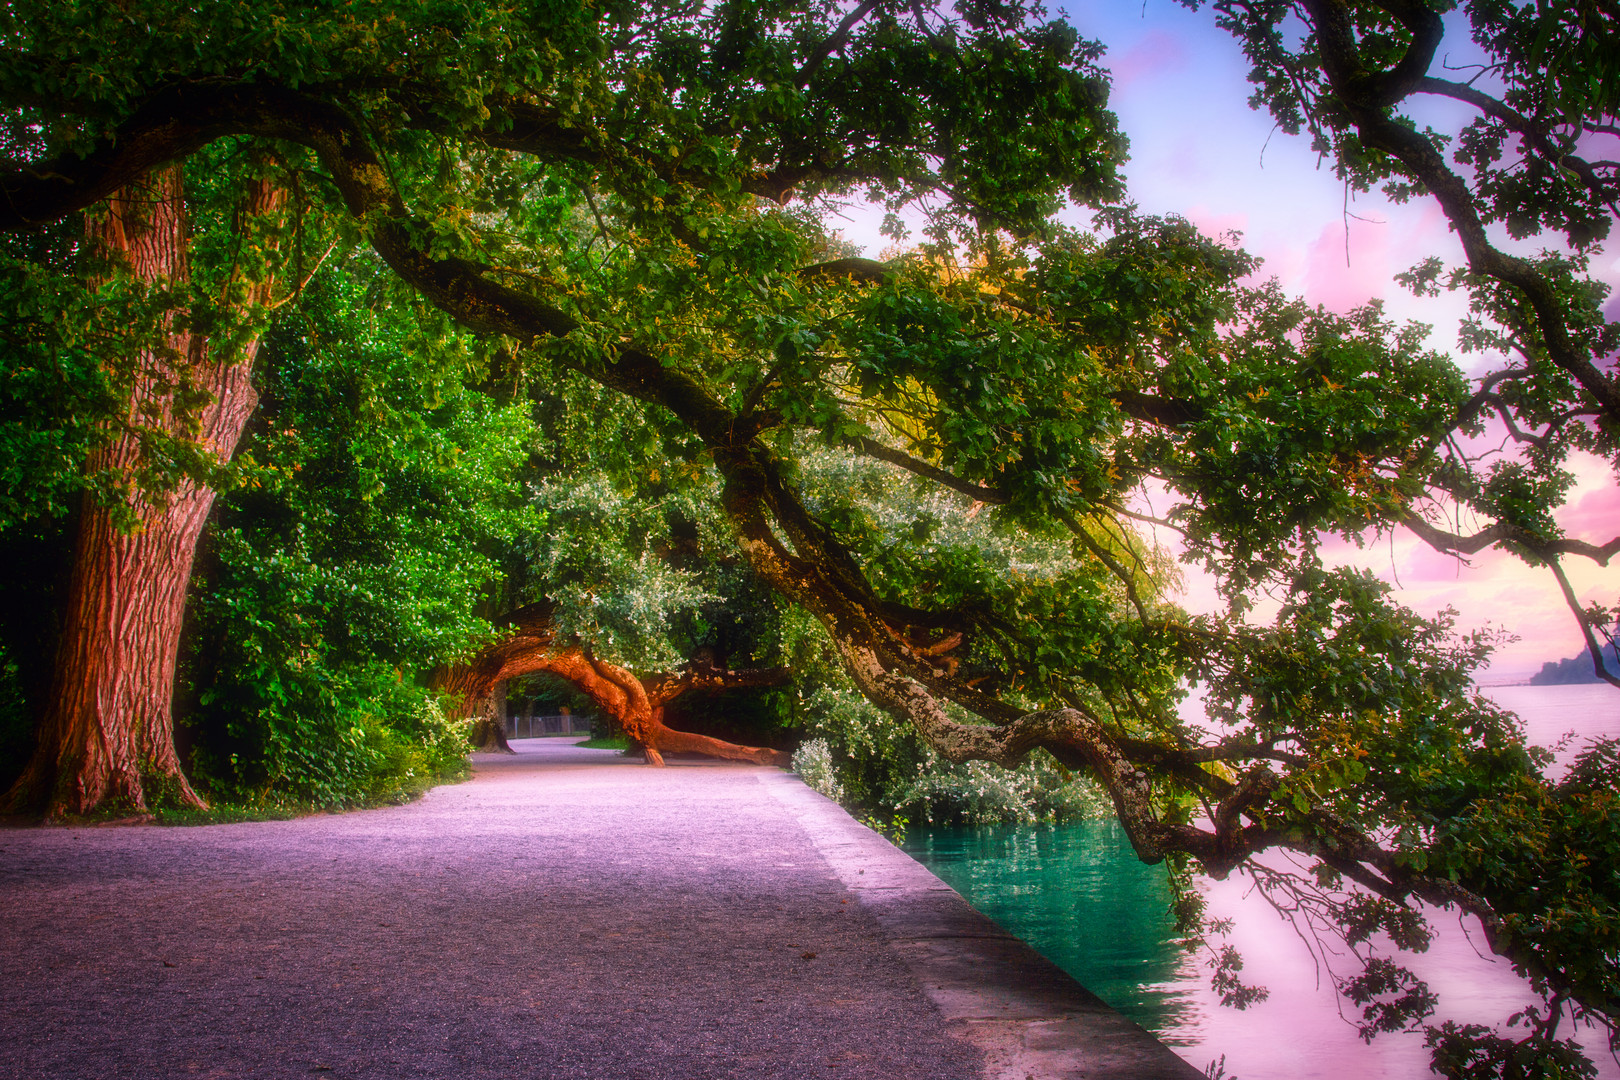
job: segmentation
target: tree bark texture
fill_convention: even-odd
[[[485,752],[515,754],[506,737],[506,726],[505,705],[506,683],[502,681],[495,684],[481,701],[475,701],[472,713],[474,724],[471,741],[476,751]]]
[[[258,400],[249,377],[258,339],[237,350],[211,349],[207,338],[176,325],[161,348],[137,356],[135,384],[124,429],[92,455],[85,468],[92,474],[108,471],[129,485],[124,497],[137,525],[131,532],[120,528],[111,509],[86,494],[77,534],[63,625],[35,755],[7,797],[12,809],[45,809],[48,816],[87,813],[109,803],[144,813],[153,797],[198,807],[206,806],[185,778],[173,742],[172,703],[180,630],[194,554],[216,492],[187,477],[166,497],[145,496],[129,482],[143,461],[139,428],[152,425],[171,435],[188,436],[219,461],[229,460]],[[185,284],[189,277],[189,233],[181,168],[170,165],[113,194],[104,216],[90,220],[87,230],[93,241],[143,283]],[[285,203],[285,191],[261,180],[247,193],[246,214],[277,213]],[[181,416],[175,406],[176,383],[200,390],[211,398],[197,416]],[[270,282],[261,280],[249,288],[248,304],[267,301]]]
[[[596,658],[582,645],[558,641],[550,620],[549,605],[536,604],[508,615],[513,631],[480,652],[470,664],[441,669],[432,682],[451,696],[450,715],[470,717],[498,683],[527,674],[548,673],[570,681],[621,724],[629,737],[641,746],[649,764],[662,765],[665,753],[697,753],[723,759],[787,767],[792,756],[774,749],[743,746],[706,736],[672,729],[664,723],[664,705],[687,690],[778,684],[786,679],[785,669],[737,672],[704,670],[653,674],[642,680],[626,669]]]

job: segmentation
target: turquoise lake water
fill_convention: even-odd
[[[1138,862],[1117,822],[1111,819],[1054,826],[913,829],[905,848],[990,917],[1029,943],[1117,1009],[1153,1032],[1199,1069],[1225,1057],[1226,1076],[1235,1080],[1404,1080],[1431,1077],[1421,1036],[1384,1036],[1366,1045],[1341,1013],[1330,975],[1348,973],[1351,965],[1285,919],[1240,876],[1203,884],[1211,915],[1235,920],[1231,940],[1246,956],[1245,980],[1270,987],[1270,999],[1244,1013],[1224,1008],[1209,989],[1205,957],[1190,956],[1177,945],[1168,908],[1170,895],[1162,870]],[[1506,965],[1486,955],[1455,916],[1438,916],[1439,941],[1412,965],[1442,996],[1441,1018],[1499,1022],[1534,999]],[[1565,765],[1592,735],[1620,735],[1620,692],[1605,685],[1491,688],[1488,693],[1523,717],[1531,742],[1552,747],[1567,733],[1575,737],[1557,753]],[[1620,1080],[1620,1065],[1589,1035],[1584,1038],[1605,1080]]]
[[[1059,826],[1047,825],[913,830],[905,849],[998,923],[1031,943],[1076,979],[1141,1025],[1160,1033],[1174,1030],[1189,1019],[1189,1002],[1173,986],[1183,961],[1169,913],[1170,893],[1162,870],[1137,860],[1117,822],[1111,818]]]

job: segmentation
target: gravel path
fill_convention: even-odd
[[[871,917],[832,870],[790,808],[767,790],[773,771],[738,765],[678,762],[661,771],[555,739],[520,742],[517,757],[478,756],[474,781],[436,789],[411,806],[289,821],[223,826],[0,830],[0,1078],[118,1077],[595,1078],[781,1077],[964,1078],[980,1076],[981,1054],[954,1036]]]

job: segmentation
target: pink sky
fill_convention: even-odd
[[[1211,11],[1190,12],[1173,0],[1121,3],[1116,0],[1074,0],[1060,10],[1083,34],[1104,41],[1115,80],[1111,103],[1133,145],[1127,171],[1131,197],[1145,213],[1180,213],[1211,235],[1238,230],[1247,249],[1263,258],[1262,277],[1277,277],[1286,291],[1340,313],[1379,297],[1392,317],[1431,324],[1430,347],[1454,353],[1457,325],[1467,306],[1455,296],[1420,301],[1396,286],[1391,276],[1432,254],[1457,264],[1462,252],[1432,199],[1396,206],[1376,194],[1348,199],[1344,188],[1310,151],[1308,140],[1273,130],[1271,118],[1248,109],[1247,65],[1234,41],[1214,27]],[[1368,568],[1400,586],[1402,599],[1425,614],[1454,606],[1462,628],[1488,625],[1507,629],[1520,639],[1499,652],[1486,681],[1507,681],[1530,675],[1546,660],[1575,655],[1583,645],[1551,575],[1500,553],[1485,553],[1463,564],[1434,552],[1403,531],[1360,550],[1341,544],[1331,550],[1336,559]],[[1594,458],[1576,462],[1579,485],[1558,519],[1570,534],[1602,544],[1620,532],[1620,497],[1613,474]],[[1567,569],[1583,602],[1620,600],[1620,565],[1608,569],[1573,559]],[[1214,590],[1190,567],[1185,604],[1197,610],[1211,607]],[[1600,255],[1593,271],[1612,285],[1620,283],[1620,259]],[[885,245],[863,222],[851,222],[850,236],[875,253]],[[1458,356],[1466,371],[1490,365],[1488,357]],[[1426,120],[1440,127],[1452,117],[1438,107]],[[1610,318],[1620,317],[1620,296],[1606,306]]]
[[[1456,327],[1466,307],[1455,298],[1419,301],[1394,284],[1392,276],[1434,253],[1455,264],[1462,253],[1437,206],[1427,198],[1397,207],[1374,193],[1347,200],[1344,188],[1310,151],[1307,140],[1273,130],[1270,118],[1248,109],[1247,65],[1234,41],[1215,28],[1209,10],[1193,13],[1170,0],[1148,0],[1147,4],[1078,0],[1063,9],[1082,34],[1105,41],[1116,78],[1112,103],[1133,143],[1128,172],[1132,197],[1149,213],[1181,213],[1212,236],[1231,229],[1244,233],[1244,246],[1265,260],[1261,274],[1278,278],[1287,291],[1341,313],[1377,297],[1394,317],[1431,324],[1430,346],[1454,352]],[[1338,542],[1327,553],[1337,562],[1363,566],[1399,585],[1403,601],[1426,614],[1454,606],[1462,627],[1495,626],[1517,634],[1519,641],[1501,648],[1487,679],[1507,680],[1536,671],[1542,661],[1575,654],[1582,648],[1579,633],[1550,574],[1500,552],[1485,552],[1464,563],[1437,553],[1403,530],[1360,549]],[[1620,496],[1613,473],[1595,458],[1574,463],[1580,483],[1558,518],[1569,534],[1600,543],[1620,533]],[[1572,560],[1567,568],[1582,602],[1620,599],[1620,568],[1601,568],[1585,560]],[[1200,609],[1213,605],[1213,590],[1189,567],[1186,603]],[[1620,285],[1620,259],[1601,257],[1594,264],[1597,275]],[[1458,356],[1465,370],[1479,370],[1488,358]],[[1620,316],[1620,296],[1606,305],[1610,318]]]

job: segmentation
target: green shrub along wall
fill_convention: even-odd
[[[904,820],[914,824],[989,824],[1063,820],[1109,813],[1107,796],[1096,785],[1059,767],[1049,755],[1038,751],[1013,770],[977,761],[958,766],[942,759],[924,744],[913,728],[885,714],[852,689],[825,686],[804,698],[808,738],[794,754],[793,767],[810,786],[853,810],[889,823]]]

